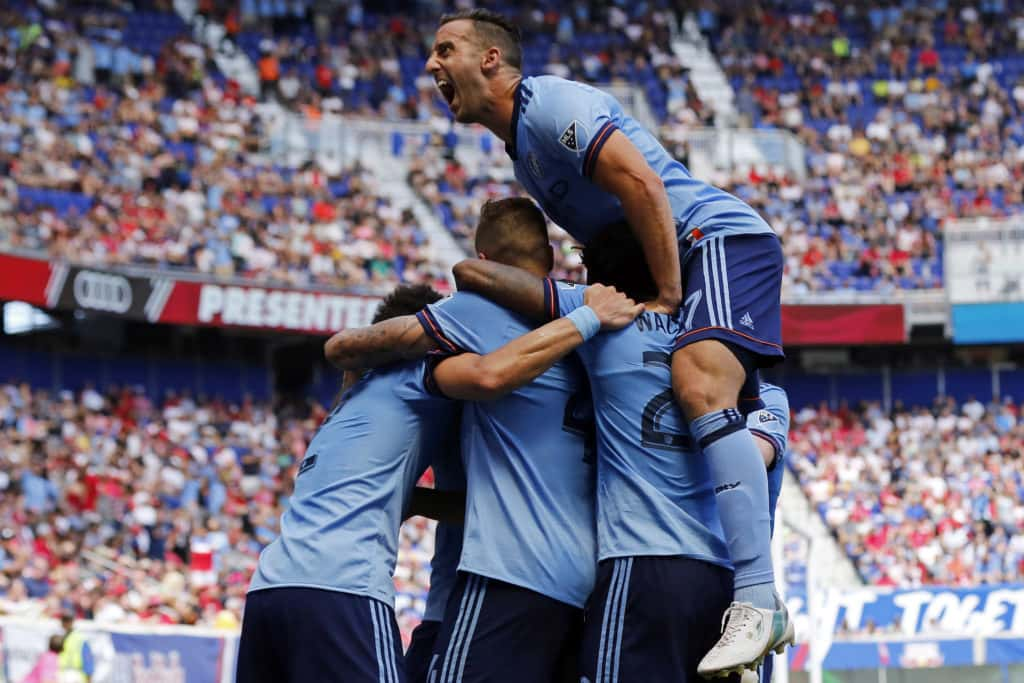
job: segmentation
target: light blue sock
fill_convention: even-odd
[[[742,415],[735,409],[730,408],[701,416],[692,422],[690,428],[706,458],[714,485],[720,518],[735,571],[735,600],[752,603],[755,607],[774,609],[773,585],[774,579],[770,549],[771,524],[769,510],[768,478],[762,457]]]

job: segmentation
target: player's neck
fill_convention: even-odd
[[[513,138],[512,123],[514,118],[515,100],[515,91],[523,77],[519,72],[502,76],[496,79],[492,87],[491,102],[487,112],[480,118],[479,123],[487,128],[506,144]]]

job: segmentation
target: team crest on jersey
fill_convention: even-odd
[[[560,136],[559,142],[569,150],[576,152],[580,150],[579,140],[580,134],[584,131],[583,126],[580,122],[573,120]]]
[[[316,463],[317,459],[317,454],[313,453],[304,458],[300,465],[296,476],[300,475],[306,472],[314,467]]]
[[[758,421],[761,423],[765,423],[769,422],[778,421],[778,419],[775,415],[768,411],[763,410],[759,412]]]
[[[527,163],[532,173],[539,178],[543,177],[544,173],[538,157],[532,150],[527,156]]]

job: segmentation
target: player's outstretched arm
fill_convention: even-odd
[[[537,321],[546,321],[554,317],[546,310],[548,302],[545,292],[546,284],[544,280],[520,268],[482,259],[466,259],[456,264],[452,269],[458,290],[474,292],[508,309]]]
[[[494,400],[534,380],[558,361],[601,330],[621,329],[632,322],[645,308],[610,287],[595,285],[586,290],[584,305],[566,317],[558,319],[512,341],[497,350],[485,355],[467,353],[451,357],[438,364],[433,373],[434,380],[445,395],[453,399],[477,401]]]
[[[325,356],[330,363],[339,369],[348,370],[376,367],[403,360],[418,359],[437,348],[434,341],[429,338],[414,314],[386,320],[366,327],[343,330],[332,336],[324,345]]]
[[[597,159],[593,177],[594,182],[603,189],[615,195],[620,201],[627,220],[641,244],[649,267],[659,291],[657,303],[659,312],[675,313],[682,299],[681,274],[676,229],[667,193],[661,178],[649,165],[643,156],[625,134],[617,130],[609,136]]]
[[[436,520],[440,522],[456,524],[464,524],[466,497],[465,491],[448,491],[416,486],[413,491],[405,517],[420,516]]]

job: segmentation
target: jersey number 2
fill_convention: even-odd
[[[661,420],[667,410],[671,409],[674,399],[672,389],[668,388],[652,397],[644,407],[641,420],[641,444],[647,447],[664,450],[681,451],[687,447],[687,439],[684,435],[661,430]],[[668,353],[653,351],[643,352],[643,365],[662,365],[671,371],[671,357]]]

